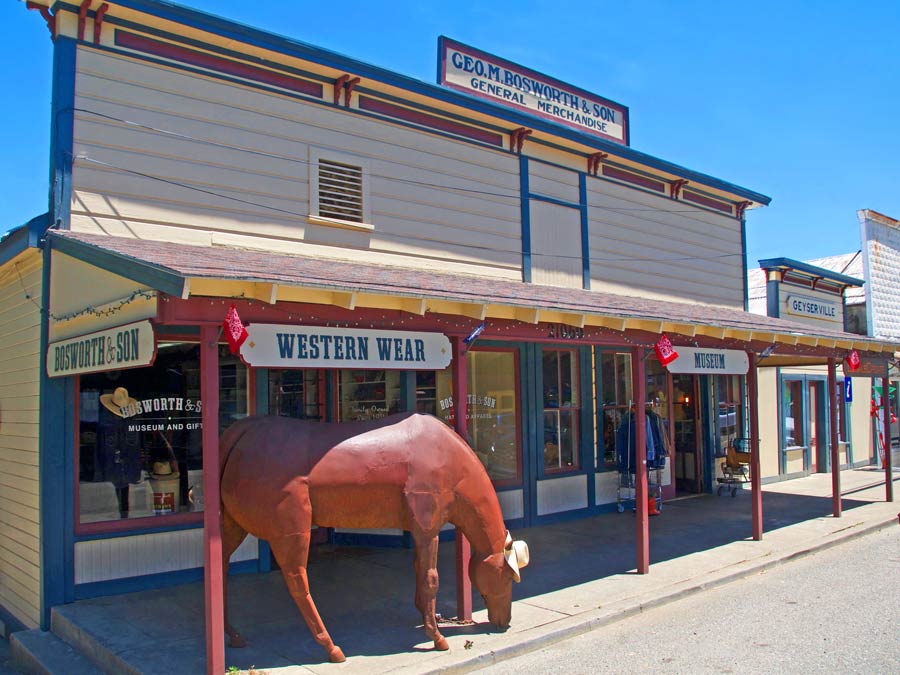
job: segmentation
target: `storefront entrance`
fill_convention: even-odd
[[[699,377],[695,375],[675,374],[673,378],[674,451],[674,473],[677,493],[699,493],[704,491],[703,478],[701,415]]]

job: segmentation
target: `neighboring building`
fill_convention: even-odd
[[[50,607],[76,600],[201,578],[204,540],[203,449],[215,446],[216,432],[244,415],[269,413],[346,422],[408,409],[432,413],[463,431],[488,469],[510,526],[534,524],[616,508],[620,485],[615,438],[635,402],[661,418],[671,460],[655,476],[663,496],[714,490],[719,453],[748,427],[743,393],[758,353],[775,344],[779,358],[816,364],[855,349],[875,363],[891,348],[885,341],[844,333],[841,325],[762,317],[746,313],[745,212],[768,204],[766,196],[630,148],[627,108],[464,45],[442,39],[442,86],[427,84],[334,53],[161,1],[121,0],[91,6],[32,2],[48,22],[54,43],[50,210],[0,241],[0,320],[7,336],[0,388],[0,611],[8,626],[48,626]],[[240,354],[232,355],[216,333],[232,304],[251,333]],[[269,548],[250,538],[234,556],[243,570],[269,570]],[[682,355],[666,368],[651,353],[664,333]],[[402,542],[402,532],[375,532],[385,542]],[[370,533],[342,531],[326,535],[351,540]]]

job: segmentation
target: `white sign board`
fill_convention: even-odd
[[[787,296],[786,303],[786,310],[788,314],[831,321],[840,321],[840,316],[837,303],[799,295],[792,295]]]
[[[680,356],[667,365],[668,371],[678,374],[704,374],[741,375],[746,374],[749,368],[749,357],[744,351],[735,350],[711,349],[676,346],[675,349]]]
[[[241,357],[249,366],[277,368],[332,368],[418,370],[442,370],[450,364],[452,352],[449,339],[441,333],[353,329],[271,324],[251,324],[247,327],[248,337],[241,347]]]
[[[155,337],[152,325],[147,319],[138,322],[77,337],[55,342],[49,344],[46,359],[48,377],[68,376],[83,373],[101,372],[150,365],[155,360]]]
[[[439,84],[533,114],[625,145],[629,145],[628,109],[624,106],[469,46],[441,37],[439,41]]]

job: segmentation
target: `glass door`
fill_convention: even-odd
[[[703,473],[702,468],[698,377],[694,375],[677,374],[673,376],[673,411],[675,438],[674,444],[675,456],[674,466],[676,487],[677,492],[699,493],[703,491]]]

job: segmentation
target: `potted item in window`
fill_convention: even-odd
[[[153,495],[153,506],[155,515],[165,515],[177,512],[180,495],[180,473],[173,468],[174,461],[158,461],[153,463],[150,475],[150,483]]]

